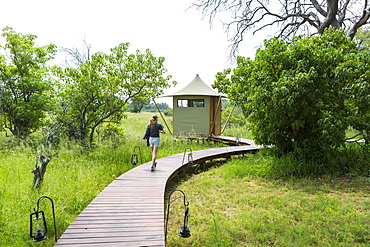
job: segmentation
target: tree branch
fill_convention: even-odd
[[[347,35],[349,37],[352,39],[353,39],[358,29],[362,26],[366,24],[369,19],[370,15],[370,6],[368,6],[367,5],[368,3],[368,1],[366,0],[365,3],[365,5],[362,16],[360,17],[358,21],[354,23],[348,32]],[[365,7],[367,6],[367,8]]]
[[[328,14],[316,0],[310,0],[313,6],[318,12],[319,13],[323,16],[326,17]]]

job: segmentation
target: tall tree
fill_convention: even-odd
[[[61,102],[59,112],[56,116],[57,120],[69,137],[78,141],[85,145],[91,145],[97,128],[106,122],[114,122],[118,123],[124,116],[124,110],[129,101],[144,97],[149,99],[154,98],[162,93],[163,89],[169,87],[171,83],[171,76],[165,76],[166,70],[163,65],[164,59],[163,57],[156,58],[148,49],[144,54],[137,50],[135,54],[128,54],[129,43],[124,43],[112,49],[110,54],[96,53],[92,56],[90,61],[87,61],[76,68],[57,69],[56,72],[64,82],[64,88],[60,89],[60,98]]]
[[[56,46],[51,44],[46,46],[38,47],[35,43],[36,35],[25,35],[15,32],[12,28],[8,27],[3,29],[3,36],[6,40],[5,45],[0,46],[8,56],[0,56],[0,111],[3,127],[9,130],[15,137],[24,137],[36,130],[42,125],[42,120],[46,117],[45,112],[48,108],[51,96],[50,91],[52,87],[47,79],[48,71],[47,62],[52,59],[56,51]]]
[[[318,33],[322,34],[326,28],[331,27],[337,29],[341,27],[348,30],[347,36],[353,38],[360,27],[369,23],[370,11],[370,5],[368,0],[326,0],[322,1],[312,0],[301,0],[303,1],[291,0],[282,1],[278,0],[261,0],[257,1],[251,0],[244,1],[234,0],[195,0],[193,6],[201,10],[204,16],[209,16],[211,23],[218,14],[226,11],[227,15],[219,18],[228,18],[224,22],[227,27],[227,32],[231,34],[232,52],[235,53],[239,44],[244,38],[244,34],[251,30],[253,34],[271,26],[276,27],[277,32],[276,35],[278,38],[289,39],[296,35],[305,33],[310,34]]]

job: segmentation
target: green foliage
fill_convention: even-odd
[[[356,34],[355,39],[362,43],[361,44],[361,45],[366,46],[370,46],[370,27],[364,27],[359,29],[358,29]]]
[[[158,107],[162,112],[163,111],[172,111],[168,104],[166,103],[158,103],[157,102],[157,107],[156,107],[154,103],[150,103],[149,101],[151,100],[147,99],[146,101],[140,102],[136,100],[133,100],[129,105],[129,111],[134,113],[147,112],[157,112],[158,110],[157,108]]]
[[[35,45],[36,35],[23,35],[16,32],[12,28],[8,27],[3,29],[3,36],[6,41],[5,45],[0,46],[8,55],[8,59],[4,56],[0,55],[0,107],[1,127],[7,129],[15,136],[20,138],[27,136],[41,127],[46,116],[45,111],[50,110],[53,88],[52,83],[47,79],[48,75],[48,68],[45,64],[53,58],[57,48],[52,44],[41,47]]]
[[[346,102],[349,108],[350,114],[348,120],[348,124],[355,130],[360,133],[365,140],[366,145],[370,143],[370,72],[369,68],[370,56],[370,47],[363,49],[359,55],[355,54],[349,54],[345,62],[339,65],[337,69],[337,76],[348,82],[344,92],[348,95]]]
[[[230,128],[241,127],[245,127],[245,126],[247,122],[245,117],[242,112],[241,108],[238,106],[232,106],[229,101],[223,101],[222,104],[222,112],[221,125],[223,126],[228,125],[226,126]]]
[[[167,108],[163,110],[163,114],[166,116],[173,116],[173,112],[172,108]]]
[[[130,112],[136,113],[140,113],[145,105],[149,103],[150,101],[150,99],[134,99],[136,100],[132,100],[129,104],[128,109]]]
[[[292,154],[287,154],[281,157],[276,156],[277,148],[267,148],[261,151],[259,155],[256,156],[257,161],[253,157],[248,163],[250,164],[254,162],[255,166],[248,165],[244,172],[250,172],[246,175],[261,176],[271,178],[308,177],[312,177],[323,176],[324,174],[333,176],[348,175],[360,176],[358,175],[369,176],[370,172],[369,154],[366,149],[361,148],[357,143],[351,143],[343,147],[336,150],[328,150],[324,156],[319,152],[313,153],[303,161],[302,159],[297,159],[296,155]],[[241,165],[239,169],[243,170],[245,166]]]
[[[279,39],[265,40],[265,49],[258,49],[254,61],[248,58],[238,57],[238,67],[231,73],[230,69],[218,74],[215,85],[222,93],[227,93],[232,102],[237,102],[248,117],[256,143],[275,146],[282,154],[293,152],[303,160],[315,153],[318,160],[330,149],[342,146],[346,130],[349,126],[350,108],[357,104],[361,104],[360,101],[348,103],[352,95],[348,93],[354,82],[347,77],[353,78],[365,71],[366,65],[361,66],[361,72],[353,74],[348,64],[359,64],[354,60],[362,58],[365,64],[368,58],[360,54],[356,44],[348,39],[341,31],[328,30],[323,35],[305,38],[297,36],[291,44]],[[368,112],[369,108],[366,103],[363,110]],[[344,72],[348,72],[348,76],[344,76]],[[364,77],[363,83],[367,83]]]
[[[163,67],[164,57],[155,58],[148,49],[144,54],[137,50],[135,54],[128,54],[129,43],[125,43],[111,49],[111,54],[96,53],[92,56],[91,61],[87,61],[76,68],[67,68],[65,69],[55,68],[55,74],[59,76],[64,81],[59,91],[59,99],[60,105],[54,119],[57,128],[68,136],[71,140],[75,140],[82,144],[91,146],[93,142],[93,137],[98,127],[107,122],[119,123],[125,115],[124,112],[130,100],[137,101],[149,100],[158,96],[163,90],[171,85],[171,76],[163,77],[167,70]]]
[[[113,123],[109,123],[100,129],[100,127],[97,131],[99,140],[99,143],[104,144],[108,146],[116,147],[123,143],[125,140],[123,127],[119,124]]]

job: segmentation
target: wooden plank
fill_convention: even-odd
[[[133,228],[154,227],[164,227],[163,222],[159,221],[154,221],[143,223],[144,222],[140,222],[126,221],[128,222],[114,223],[110,223],[92,224],[84,222],[72,222],[74,223],[69,226],[69,228],[74,229],[74,228],[85,229],[92,229],[96,228],[100,229],[111,228]]]
[[[101,244],[101,246],[111,246],[110,242],[116,244],[121,243],[121,246],[126,246],[129,244],[136,244],[136,246],[154,246],[152,245],[160,246],[164,246],[163,243],[164,239],[162,234],[149,234],[142,236],[131,236],[128,238],[124,236],[120,237],[119,236],[113,237],[104,237],[90,238],[92,237],[86,238],[79,238],[69,239],[65,238],[58,241],[58,245],[63,246],[81,246],[79,245],[91,246],[91,244]]]
[[[209,138],[216,141],[231,143],[236,145],[238,141],[239,146],[240,145],[246,145],[255,146],[254,141],[254,140],[242,138],[232,137],[216,135],[214,135]]]
[[[90,233],[98,233],[102,232],[102,229],[100,228],[67,228],[65,232],[65,233],[69,233],[64,237],[68,238],[71,234],[73,238],[73,234]],[[128,232],[137,231],[136,227],[125,227],[127,228],[119,227],[114,227],[110,228],[109,227],[109,232]],[[155,231],[159,231],[157,230],[163,231],[163,226],[142,226],[141,228],[143,232]]]

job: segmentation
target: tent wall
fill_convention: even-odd
[[[211,120],[210,108],[211,104],[211,96],[197,96],[186,95],[182,96],[173,96],[173,119],[174,135],[202,135],[207,136],[210,131],[210,126],[209,124]],[[178,107],[178,100],[184,101],[187,100],[204,100],[204,107]]]
[[[174,135],[179,135],[183,136],[194,135],[206,136],[211,135],[221,135],[221,104],[219,96],[200,96],[184,95],[182,96],[173,96],[173,119]],[[203,104],[200,102],[204,102],[203,106],[199,106]]]

